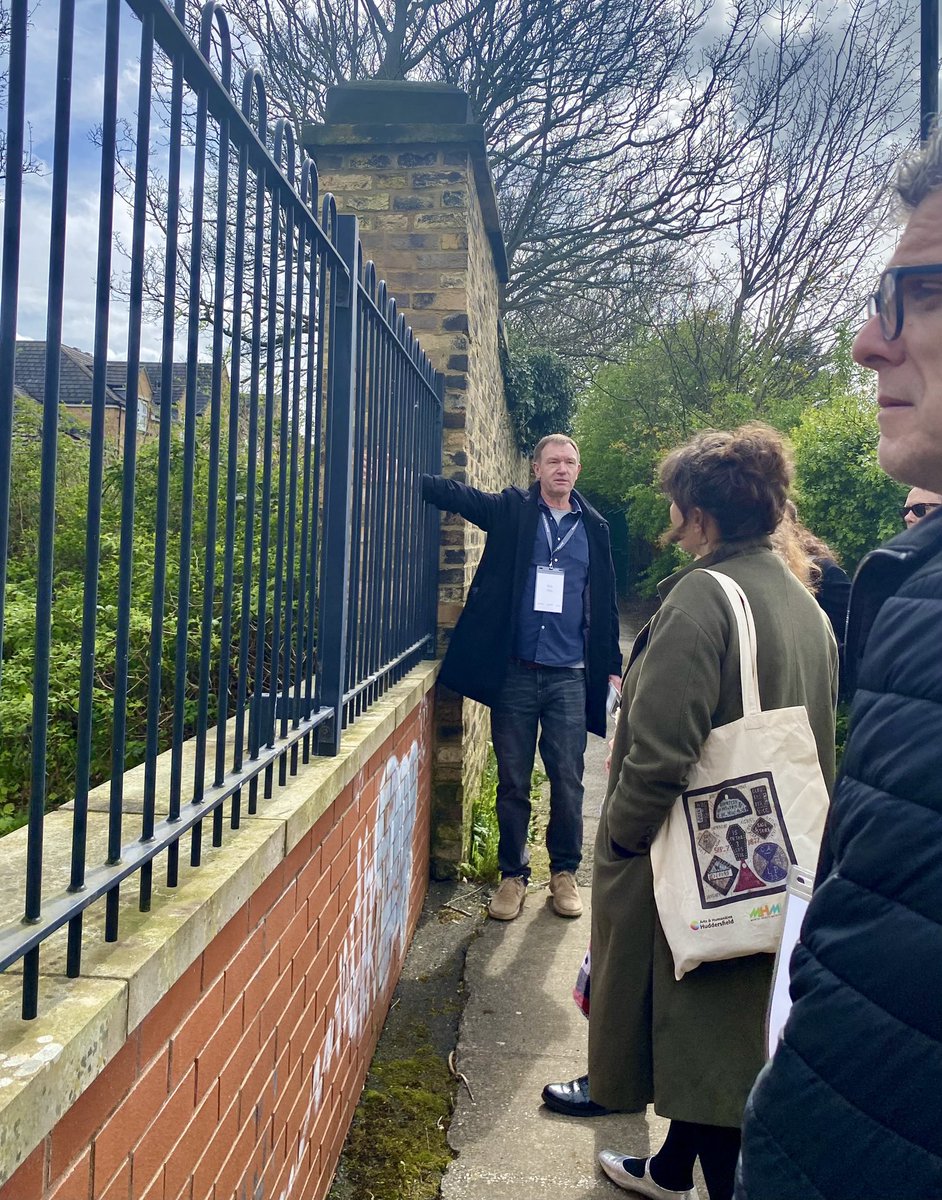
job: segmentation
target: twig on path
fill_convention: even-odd
[[[457,899],[463,902],[468,900],[484,891],[488,885],[482,884],[471,888],[456,899]]]
[[[445,902],[442,906],[443,908],[451,910],[470,918],[474,917],[472,913],[451,903]]]
[[[476,1103],[471,1087],[466,1076],[456,1068],[456,1056],[455,1051],[450,1051],[448,1058],[448,1067],[451,1075],[464,1084],[472,1103]]]

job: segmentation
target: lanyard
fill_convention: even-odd
[[[554,546],[548,519],[545,512],[541,511],[541,515],[549,549],[550,561],[564,548],[576,531],[577,525],[575,521],[567,533],[558,544]]]

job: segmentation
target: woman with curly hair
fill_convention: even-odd
[[[733,612],[720,586],[700,566],[731,576],[747,595],[756,626],[759,689],[763,710],[805,705],[828,787],[834,775],[834,715],[839,660],[833,635],[812,595],[772,549],[771,536],[782,518],[793,471],[782,436],[762,424],[751,423],[731,432],[705,431],[666,456],[660,468],[661,486],[671,500],[669,538],[697,559],[660,584],[661,608],[635,640],[624,678],[623,701],[617,722],[606,797],[598,829],[592,895],[592,998],[589,1019],[589,1073],[592,1101],[611,1110],[640,1111],[650,1104],[671,1123],[664,1144],[651,1159],[607,1150],[598,1155],[603,1171],[625,1191],[651,1197],[692,1197],[694,1161],[699,1157],[711,1200],[731,1200],[745,1098],[765,1058],[764,1017],[774,960],[768,953],[702,964],[678,981],[656,909],[649,850],[712,729],[742,717],[738,636]]]

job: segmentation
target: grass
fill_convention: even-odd
[[[487,760],[478,796],[474,800],[472,808],[471,829],[468,860],[460,865],[461,873],[470,880],[483,883],[496,883],[500,877],[497,863],[498,829],[496,809],[497,773],[496,759],[493,750],[489,748]]]
[[[497,781],[497,767],[495,754],[490,748],[479,793],[472,805],[471,834],[468,860],[459,866],[463,876],[469,880],[486,884],[496,884],[500,878],[497,856],[499,835],[496,807]],[[533,805],[528,841],[532,844],[536,839],[535,826],[537,802],[546,776],[541,770],[534,769],[531,778],[531,801]]]

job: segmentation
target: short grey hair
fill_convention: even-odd
[[[533,462],[538,462],[545,447],[551,443],[565,443],[570,445],[575,451],[577,460],[581,461],[581,457],[578,445],[570,435],[563,433],[552,433],[540,439],[533,451]]]
[[[942,124],[936,119],[925,142],[921,147],[902,159],[898,167],[894,183],[900,206],[903,210],[904,215],[908,215],[932,192],[942,187]]]

